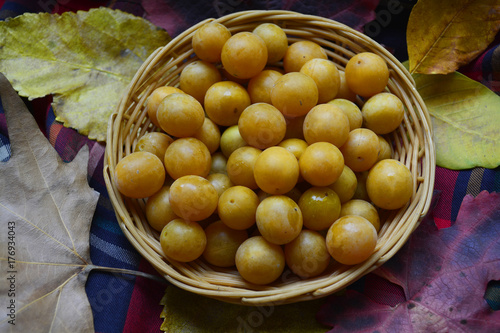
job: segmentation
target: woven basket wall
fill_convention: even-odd
[[[104,173],[107,189],[121,228],[126,236],[141,255],[145,257],[166,280],[183,289],[199,294],[233,303],[253,305],[281,304],[309,300],[326,296],[342,289],[386,262],[401,248],[429,209],[434,183],[435,155],[430,118],[424,103],[415,88],[411,75],[388,51],[365,35],[337,22],[324,18],[285,11],[247,11],[201,22],[182,33],[165,46],[156,50],[139,69],[109,120]],[[167,260],[162,254],[158,233],[148,226],[143,209],[146,201],[126,198],[118,192],[112,176],[119,160],[132,152],[138,139],[147,132],[157,130],[148,118],[145,103],[146,99],[155,88],[164,85],[178,85],[179,74],[186,65],[197,59],[192,49],[191,38],[198,27],[213,20],[223,24],[234,34],[240,31],[252,31],[259,23],[270,22],[281,26],[287,34],[290,43],[300,40],[311,40],[323,46],[331,60],[337,64],[339,69],[343,69],[350,58],[357,53],[366,51],[373,52],[383,57],[387,63],[390,71],[388,90],[399,97],[404,103],[406,110],[402,125],[389,138],[394,144],[394,157],[411,169],[414,181],[414,194],[408,205],[399,210],[381,215],[382,226],[375,252],[363,263],[353,266],[333,265],[319,276],[304,280],[298,278],[286,269],[281,278],[267,286],[252,285],[244,281],[234,269],[223,269],[210,266],[201,259],[190,263],[181,263]]]

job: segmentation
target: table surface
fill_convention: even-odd
[[[182,2],[170,0],[158,1],[131,0],[127,1],[70,1],[43,0],[39,1],[18,0],[14,1],[0,1],[0,19],[13,17],[26,12],[58,12],[84,10],[94,7],[103,6],[121,10],[150,19],[153,23],[163,26],[173,37],[190,26],[208,17],[216,17],[238,11],[250,9],[286,9],[338,19],[351,26],[360,24],[359,15],[367,21],[365,33],[386,47],[401,61],[407,60],[405,29],[410,11],[416,1],[378,1],[364,0],[356,1],[356,9],[349,8],[350,1],[325,2],[303,1],[255,1],[233,0]],[[142,258],[126,239],[118,225],[105,187],[102,174],[104,146],[81,135],[57,122],[50,106],[51,97],[46,97],[29,102],[34,115],[42,131],[65,161],[71,161],[83,145],[90,146],[89,175],[89,185],[101,194],[90,231],[91,260],[97,265],[130,269],[157,274],[148,262]],[[163,321],[160,317],[162,309],[160,303],[168,284],[140,277],[131,277],[95,271],[90,273],[86,287],[93,313],[95,332],[158,332]],[[440,198],[433,212],[437,227],[447,227],[455,221],[462,200],[467,193],[475,196],[482,191],[498,191],[500,187],[499,167],[493,170],[481,168],[457,171],[436,167],[435,190],[440,192]],[[487,86],[498,94],[500,93],[499,74],[500,63],[493,63],[492,55],[499,42],[498,38],[475,60],[459,70],[463,73]],[[0,160],[8,160],[9,148],[5,118],[0,112]],[[364,288],[363,279],[350,288]],[[398,8],[391,15],[390,8]]]

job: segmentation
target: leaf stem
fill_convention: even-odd
[[[97,270],[102,271],[122,274],[126,274],[143,277],[146,278],[159,282],[167,284],[168,282],[164,279],[158,276],[143,272],[139,271],[132,270],[119,268],[100,266],[94,265],[87,265],[87,270]]]

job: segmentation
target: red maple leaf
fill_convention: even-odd
[[[500,311],[493,311],[484,299],[484,294],[489,280],[500,280],[500,194],[483,191],[475,198],[469,195],[464,198],[455,224],[448,228],[438,230],[431,218],[424,219],[403,248],[375,273],[403,289],[405,300],[394,306],[378,303],[374,299],[385,290],[381,289],[361,293],[350,289],[343,295],[332,295],[317,314],[317,319],[322,323],[332,327],[334,332],[500,332]]]

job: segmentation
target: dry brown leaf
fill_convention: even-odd
[[[453,72],[461,66],[467,64],[479,54],[492,42],[500,28],[500,2],[496,0],[446,0],[442,1],[428,0],[420,0],[413,8],[408,22],[407,33],[407,38],[410,72],[426,74],[445,74]]]
[[[16,92],[5,77],[0,74],[0,93],[7,120],[12,153],[10,160],[0,164],[0,207],[1,235],[0,260],[2,276],[0,284],[0,293],[2,308],[1,332],[93,332],[93,320],[91,308],[85,290],[85,283],[89,272],[92,268],[89,249],[89,234],[91,222],[99,195],[87,183],[88,146],[83,147],[71,163],[64,162],[39,130],[37,124]]]

